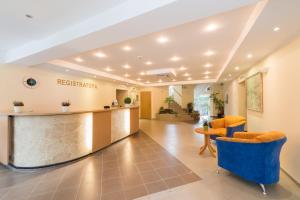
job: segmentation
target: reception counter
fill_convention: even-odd
[[[6,113],[0,114],[0,162],[5,165],[10,165],[21,168],[30,168],[46,166],[62,163],[83,157],[99,150],[134,133],[138,132],[139,128],[139,107],[131,107],[129,108],[115,108],[106,110],[86,111],[62,113],[63,112],[53,113]]]

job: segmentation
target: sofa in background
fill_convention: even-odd
[[[247,120],[243,117],[239,116],[226,116],[223,118],[213,120],[210,122],[210,126],[211,128],[216,130],[216,132],[220,133],[217,135],[213,135],[212,134],[211,139],[215,140],[217,136],[229,137],[233,137],[234,132],[243,132],[245,127],[246,121]]]
[[[274,131],[272,132],[262,133],[240,132],[236,132],[232,138],[228,137],[218,137],[216,140],[218,151],[218,166],[227,170],[249,181],[260,184],[263,190],[263,193],[266,194],[265,188],[264,184],[273,184],[279,182],[280,166],[280,155],[281,149],[283,145],[287,140],[285,134],[278,132]]]

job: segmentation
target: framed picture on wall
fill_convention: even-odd
[[[263,78],[262,73],[256,73],[248,78],[246,81],[247,99],[247,109],[259,112],[263,112]]]

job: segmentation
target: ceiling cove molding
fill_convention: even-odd
[[[154,87],[163,86],[176,85],[180,85],[197,84],[210,83],[214,83],[218,80],[214,79],[209,79],[205,80],[200,80],[184,81],[170,82],[154,83],[144,84],[145,86]]]
[[[220,73],[218,75],[217,80],[218,82],[220,78],[225,70],[228,66],[235,54],[238,50],[241,45],[246,38],[251,29],[254,25],[256,21],[262,12],[269,1],[270,0],[262,0],[257,3],[248,20],[244,28],[239,37],[235,43],[229,54],[229,55],[226,60],[221,69]]]
[[[72,63],[61,60],[54,60],[47,63],[49,64],[58,67],[84,73],[87,74],[94,75],[100,77],[108,78],[109,79],[118,81],[130,84],[132,84],[140,86],[158,86],[179,85],[195,84],[210,83],[214,83],[218,81],[216,79],[198,80],[185,81],[169,82],[155,83],[151,83],[147,84],[136,81],[130,79],[124,78],[120,76],[111,74],[87,67],[85,66]]]
[[[81,65],[76,64],[68,62],[61,60],[54,60],[47,63],[55,66],[71,70],[82,72],[93,75],[119,81],[137,85],[144,86],[145,86],[143,83],[135,81],[115,75],[104,72],[94,69]]]

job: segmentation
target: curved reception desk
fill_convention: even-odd
[[[1,114],[0,119],[0,162],[5,165],[11,165],[18,168],[33,168],[53,165],[77,159],[97,151],[105,147],[134,133],[138,132],[139,128],[139,107],[132,107],[130,108],[120,108],[104,110],[80,112],[60,113],[25,113]]]

